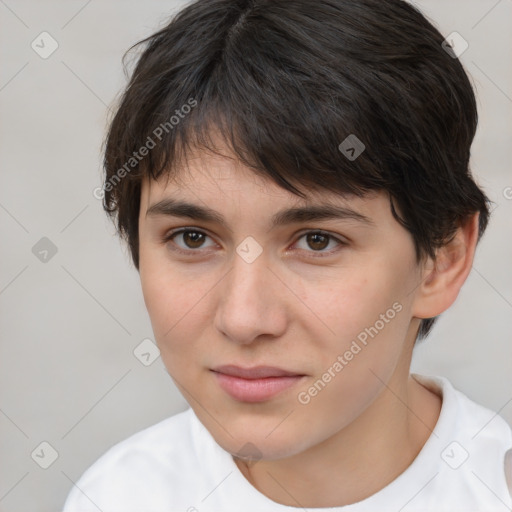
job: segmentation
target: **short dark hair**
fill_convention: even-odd
[[[474,91],[459,59],[442,47],[444,37],[414,6],[402,0],[197,0],[181,9],[166,26],[131,47],[124,56],[140,45],[145,45],[113,116],[105,141],[104,165],[105,175],[103,206],[128,244],[135,267],[139,269],[138,220],[142,179],[158,179],[164,172],[170,178],[178,162],[192,147],[215,151],[212,135],[220,136],[237,157],[259,175],[304,198],[303,190],[325,190],[361,196],[374,189],[388,191],[392,215],[412,234],[418,263],[428,256],[435,257],[435,250],[452,239],[457,228],[479,211],[479,240],[488,224],[489,200],[475,182],[469,169],[470,147],[477,127],[477,111]],[[352,133],[366,146],[356,159],[349,159],[338,146]],[[426,338],[437,317],[422,320],[416,339]]]

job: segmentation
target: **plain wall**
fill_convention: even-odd
[[[69,490],[88,466],[117,441],[188,407],[159,360],[146,367],[132,353],[143,339],[153,337],[136,272],[92,190],[101,185],[101,144],[105,133],[107,108],[125,84],[121,63],[122,54],[133,43],[155,31],[183,3],[176,1],[50,1],[6,0],[0,3],[1,33],[0,110],[2,185],[0,189],[1,264],[0,269],[0,435],[0,512],[54,512],[60,509]],[[429,338],[416,348],[413,364],[414,372],[445,376],[472,399],[498,412],[512,425],[512,271],[512,236],[511,122],[512,102],[512,3],[504,0],[427,0],[415,2],[445,35],[457,30],[470,44],[461,58],[477,90],[481,119],[472,154],[472,169],[494,205],[490,226],[477,250],[474,267],[455,304],[440,319]],[[60,47],[46,59],[41,58],[30,45],[43,30],[51,34]],[[44,470],[31,458],[32,451],[51,457],[51,450],[39,443],[46,441],[58,452],[58,459]],[[50,250],[44,263],[32,251],[38,252]],[[47,237],[58,251],[51,257],[51,246],[41,238]]]

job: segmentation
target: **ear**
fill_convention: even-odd
[[[432,318],[447,310],[455,301],[460,290],[471,270],[478,238],[478,226],[479,214],[478,212],[467,220],[465,224],[459,227],[452,241],[437,249],[435,260],[430,258],[422,266],[421,283],[418,287],[412,307],[412,316],[419,318]]]

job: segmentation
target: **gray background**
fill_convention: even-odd
[[[58,511],[74,481],[111,445],[139,430],[187,407],[159,359],[145,367],[132,352],[152,332],[136,273],[92,191],[101,184],[101,145],[107,121],[107,110],[125,83],[121,65],[122,54],[131,44],[155,31],[183,2],[157,0],[141,2],[116,0],[68,1],[0,0],[2,66],[0,70],[1,151],[0,225],[1,229],[0,304],[1,345],[0,364],[0,511]],[[470,44],[461,58],[476,87],[480,108],[480,125],[473,148],[472,166],[480,184],[495,203],[491,224],[477,252],[474,268],[452,309],[443,315],[429,339],[416,349],[412,371],[446,376],[471,398],[498,412],[512,425],[512,346],[511,341],[512,293],[512,244],[511,229],[512,209],[511,142],[512,79],[512,2],[508,0],[415,1],[445,35],[457,30]],[[49,32],[60,47],[44,60],[30,46],[43,30]],[[57,247],[57,253],[43,262],[31,250],[45,236]],[[58,459],[46,470],[37,465],[48,461],[52,451],[38,445],[45,440],[58,452]]]

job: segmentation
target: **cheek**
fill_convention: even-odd
[[[395,285],[383,276],[372,276],[369,272],[352,273],[340,279],[331,280],[328,286],[311,286],[310,291],[307,295],[307,303],[312,311],[317,313],[316,317],[317,321],[310,324],[314,328],[315,323],[319,325],[327,335],[316,339],[327,339],[329,344],[334,344],[335,348],[342,349],[353,340],[358,338],[364,341],[368,329],[375,332],[372,328],[376,325],[379,334],[390,331],[390,327],[398,316],[397,307],[393,308],[393,304],[401,301],[400,287]]]
[[[308,296],[312,310],[319,312],[318,316],[323,322],[309,322],[309,332],[316,345],[317,371],[319,377],[329,370],[336,375],[329,387],[350,390],[348,401],[356,402],[364,398],[360,394],[370,393],[381,385],[373,372],[385,380],[391,375],[403,353],[410,319],[407,277],[403,271],[389,263],[385,265],[375,265],[373,270],[368,268],[361,272],[353,272],[342,280],[338,280],[326,287],[314,288],[315,292]]]
[[[211,315],[208,315],[208,292],[214,284],[210,280],[189,274],[164,261],[157,255],[151,258],[146,255],[140,261],[140,274],[143,296],[151,322],[155,340],[161,352],[161,356],[168,370],[172,368],[178,368],[183,360],[196,357],[197,353],[202,354],[199,345],[204,330],[207,326],[206,322],[211,321]]]
[[[177,290],[180,284],[176,282],[170,282],[169,277],[156,266],[149,261],[141,259],[140,268],[140,276],[143,296],[146,307],[155,331],[155,335],[160,335],[165,323],[170,324],[175,308]]]
[[[169,266],[156,251],[141,248],[139,270],[144,301],[151,321],[156,340],[159,346],[163,345],[166,340],[171,338],[179,318],[183,316],[186,302],[187,288],[180,274],[171,270]]]
[[[155,335],[161,334],[170,328],[176,321],[185,305],[188,292],[191,288],[183,274],[173,267],[165,256],[165,251],[160,248],[153,248],[150,243],[141,243],[139,270],[141,283],[145,304],[154,326],[158,329]]]

